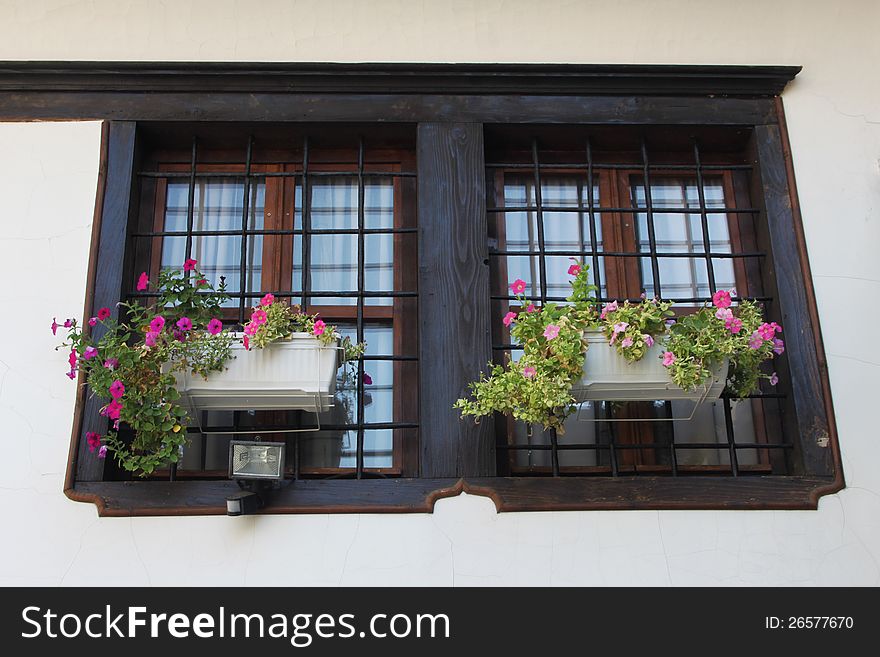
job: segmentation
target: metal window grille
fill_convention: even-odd
[[[726,207],[725,202],[706,201],[707,180],[724,172],[751,171],[750,164],[705,164],[698,141],[693,138],[689,161],[652,163],[646,139],[641,140],[639,161],[629,163],[597,161],[591,140],[587,138],[577,162],[542,161],[538,138],[530,139],[531,161],[486,162],[487,185],[491,190],[497,174],[529,179],[532,189],[514,199],[489,198],[488,209],[490,227],[495,216],[504,223],[510,215],[527,213],[531,233],[525,250],[520,243],[498,247],[498,241],[490,239],[490,263],[496,274],[509,258],[529,257],[533,295],[541,304],[565,301],[565,296],[550,294],[555,286],[548,278],[548,258],[572,256],[590,265],[594,284],[599,288],[598,304],[624,298],[607,296],[603,267],[606,258],[637,259],[641,280],[648,296],[657,296],[681,306],[700,304],[709,301],[717,289],[716,261],[761,260],[768,255],[765,251],[737,249],[709,237],[711,215],[751,215],[761,220],[761,210],[753,207]],[[510,474],[548,474],[548,468],[511,468],[510,463],[516,452],[550,453],[549,475],[589,474],[611,476],[666,473],[677,476],[705,473],[737,476],[754,471],[739,464],[744,450],[762,451],[762,459],[772,452],[790,454],[794,444],[787,440],[781,421],[774,441],[737,440],[730,397],[722,395],[724,442],[701,441],[676,442],[674,429],[655,429],[654,438],[666,436],[664,441],[622,444],[615,439],[616,430],[610,421],[613,409],[609,402],[596,402],[596,443],[561,443],[555,430],[546,431],[543,444],[532,442],[532,427],[527,428],[528,444],[514,443],[511,431],[498,431],[499,470],[511,469]],[[612,214],[644,219],[644,234],[637,236],[635,252],[603,249],[600,217]],[[664,295],[663,260],[667,258],[703,264],[706,274],[705,284],[689,288],[706,294]],[[632,184],[631,205],[614,206],[597,198],[598,182],[602,171],[639,172],[639,180]],[[652,177],[661,172],[692,180],[697,198],[689,198],[686,190],[683,201],[664,208],[653,203]],[[664,244],[657,238],[656,223],[658,215],[698,216],[701,237]],[[572,248],[549,247],[544,225],[547,213],[571,213],[577,216],[578,227],[569,240]],[[548,175],[580,176],[578,202],[554,205],[545,201],[545,179]],[[726,452],[727,465],[705,469],[679,464],[683,452],[708,449]],[[630,450],[652,451],[663,456],[665,463],[654,467],[623,467],[620,456]],[[559,457],[568,452],[591,452],[608,463],[588,470],[561,466]],[[787,393],[761,391],[749,396],[773,404],[773,413]],[[512,343],[497,343],[492,345],[497,363],[520,347]],[[517,297],[495,288],[489,299],[508,307]],[[671,417],[671,402],[654,402],[654,413]],[[774,474],[785,474],[788,459],[772,457]],[[753,301],[772,302],[772,296],[750,296]],[[635,191],[640,186],[643,194],[637,199]],[[735,303],[746,297],[734,297]]]
[[[338,298],[353,299],[356,310],[355,333],[357,341],[363,341],[365,336],[365,303],[367,299],[419,298],[416,290],[370,290],[366,288],[366,261],[365,244],[367,236],[418,233],[416,227],[367,228],[365,220],[365,190],[368,179],[416,178],[416,172],[365,166],[365,143],[363,137],[357,138],[357,170],[310,170],[310,138],[303,137],[301,171],[253,171],[255,139],[250,135],[243,152],[244,171],[199,171],[199,139],[192,137],[189,171],[139,171],[138,177],[189,182],[185,229],[141,231],[132,233],[132,238],[185,238],[185,259],[192,257],[194,238],[231,236],[240,238],[237,289],[228,294],[238,301],[238,327],[247,322],[246,309],[269,291],[279,298],[300,299],[305,309],[314,298]],[[248,281],[254,273],[249,265],[254,241],[269,235],[300,237],[302,245],[302,265],[300,271],[300,289],[288,291],[248,288]],[[319,235],[355,235],[357,240],[357,290],[319,291],[312,289],[312,270],[311,237]],[[257,228],[251,217],[254,185],[271,177],[294,178],[301,188],[301,228],[275,229]],[[358,479],[384,474],[370,472],[365,466],[365,430],[419,429],[419,422],[366,422],[364,415],[365,398],[364,363],[371,361],[419,361],[416,354],[392,354],[364,355],[358,359],[356,393],[358,411],[355,421],[337,425],[322,425],[321,430],[356,432],[355,467],[327,475],[331,477],[354,477]],[[313,228],[309,189],[312,181],[320,178],[354,178],[357,183],[357,225],[353,228]],[[243,187],[240,227],[214,230],[197,228],[195,222],[196,191],[198,182],[212,180],[235,181]],[[234,411],[232,427],[202,427],[204,433],[247,431],[251,428],[243,420],[244,411]],[[295,442],[293,453],[293,477],[300,478],[299,435],[293,433]],[[260,433],[283,433],[293,427],[260,425]],[[126,293],[130,299],[156,297],[156,292],[130,290]],[[204,470],[206,442],[202,440],[201,464]],[[170,478],[175,479],[176,468],[172,467]]]

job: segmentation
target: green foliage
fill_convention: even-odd
[[[664,335],[667,329],[666,320],[672,317],[674,313],[670,309],[671,303],[652,299],[636,304],[625,301],[623,305],[619,305],[615,302],[607,305],[600,316],[603,331],[610,344],[614,345],[618,353],[630,362],[638,361],[643,357],[658,337]]]
[[[179,399],[174,373],[186,371],[205,377],[212,371],[220,371],[230,355],[232,336],[224,330],[212,334],[206,330],[209,322],[220,314],[220,305],[226,297],[223,287],[215,291],[197,270],[187,271],[164,271],[160,273],[155,304],[148,306],[132,303],[119,304],[121,322],[108,318],[97,323],[103,328],[93,331],[83,330],[72,320],[64,346],[76,355],[76,369],[83,373],[91,395],[108,401],[101,412],[114,421],[113,428],[101,437],[101,442],[124,469],[143,476],[178,460],[180,447],[186,443],[187,414]],[[119,437],[119,429],[124,424],[135,434],[130,444]],[[112,394],[113,386],[124,385],[124,393],[115,401]],[[190,320],[191,328],[183,331],[176,323],[184,318]],[[164,322],[159,331],[153,331],[157,321]]]
[[[511,336],[522,348],[524,353],[520,360],[508,362],[505,366],[490,364],[489,375],[481,374],[480,380],[470,385],[471,398],[459,399],[454,406],[463,414],[479,418],[500,412],[528,423],[538,424],[564,432],[563,422],[576,408],[570,390],[572,385],[582,374],[587,343],[584,338],[584,330],[596,322],[596,313],[593,307],[595,287],[588,282],[588,265],[580,267],[572,282],[572,293],[566,305],[550,303],[529,313],[530,302],[524,297],[518,297],[521,306],[511,327]]]

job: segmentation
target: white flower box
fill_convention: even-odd
[[[321,413],[332,407],[336,388],[337,371],[342,362],[342,351],[337,342],[325,345],[309,333],[294,333],[290,338],[273,343],[262,349],[252,348],[249,352],[238,341],[232,345],[232,358],[226,361],[224,371],[210,373],[208,380],[188,372],[176,374],[183,402],[195,410],[308,410]]]
[[[714,370],[709,381],[692,391],[686,391],[673,383],[662,363],[663,346],[658,342],[650,348],[642,359],[631,363],[618,353],[615,346],[610,346],[603,332],[597,329],[585,330],[585,337],[588,343],[582,378],[573,385],[572,394],[578,402],[603,400],[616,401],[688,400],[693,401],[717,400],[725,387],[728,365],[726,361]]]

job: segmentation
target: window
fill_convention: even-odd
[[[401,128],[365,129],[354,126],[331,134],[319,128],[256,130],[251,126],[235,126],[216,137],[198,126],[178,126],[173,131],[144,126],[139,137],[144,154],[140,180],[140,224],[150,229],[132,233],[134,271],[148,271],[154,281],[160,268],[179,268],[184,260],[194,257],[214,287],[224,284],[230,297],[224,313],[225,325],[238,328],[249,319],[249,309],[267,292],[337,325],[341,333],[369,346],[358,368],[372,383],[339,379],[335,405],[330,411],[202,411],[190,427],[190,441],[176,470],[154,473],[159,478],[226,478],[229,440],[254,438],[288,443],[288,477],[352,477],[413,475],[417,470],[417,334],[407,326],[417,313],[415,185],[413,131]],[[126,295],[136,296],[131,280]]]
[[[773,296],[764,292],[769,245],[759,244],[755,221],[761,215],[749,197],[748,132],[739,129],[657,130],[558,128],[490,128],[486,128],[488,208],[494,354],[496,363],[521,356],[500,318],[519,307],[507,288],[510,281],[522,278],[535,302],[564,302],[569,290],[567,270],[573,258],[590,265],[592,282],[600,287],[599,303],[654,295],[674,302],[677,313],[688,313],[719,289],[736,289],[740,297],[761,300],[769,313],[778,312]],[[792,443],[781,420],[788,376],[782,372],[780,388],[765,388],[746,400],[725,399],[698,405],[690,401],[618,402],[585,402],[566,423],[564,440],[538,427],[496,418],[498,470],[510,475],[638,475],[786,474],[791,472]],[[699,145],[702,141],[713,145],[709,153]]]
[[[174,480],[126,481],[90,457],[82,435],[99,426],[98,404],[83,393],[78,406],[66,492],[73,498],[97,503],[102,514],[219,513],[234,484],[217,475],[224,431],[260,430],[299,444],[287,466],[293,479],[273,501],[274,512],[430,511],[435,499],[464,490],[490,496],[500,510],[670,508],[815,508],[819,497],[844,485],[779,93],[797,73],[797,67],[612,66],[103,64],[63,67],[24,62],[1,73],[2,115],[21,120],[107,118],[87,308],[110,306],[129,293],[136,272],[173,265],[188,253],[200,259],[212,277],[225,276],[233,298],[224,321],[240,324],[248,302],[266,291],[278,292],[367,339],[371,349],[362,364],[377,384],[345,392],[355,418],[322,418],[322,436],[307,435],[303,419],[286,415],[218,413],[192,447]],[[742,297],[762,298],[787,330],[785,388],[745,402],[721,402],[688,424],[633,421],[677,415],[666,403],[616,408],[600,402],[584,411],[602,422],[580,422],[557,450],[543,436],[499,422],[463,422],[451,405],[492,358],[514,349],[496,320],[509,300],[503,285],[512,274],[530,282],[534,296],[547,300],[563,294],[568,257],[587,258],[604,298],[671,297],[685,313],[718,288],[734,285]]]

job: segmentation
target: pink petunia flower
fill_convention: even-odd
[[[764,339],[763,339],[758,331],[754,331],[751,336],[748,343],[750,348],[754,350],[760,349],[764,343]]]
[[[88,360],[98,355],[98,350],[92,346],[88,346],[84,351],[82,357],[84,360]]]
[[[625,338],[621,341],[621,346],[625,348],[631,347],[633,344],[633,339],[629,336]]]
[[[250,350],[249,342],[249,338],[246,334],[243,338],[243,344],[246,350]]]
[[[98,322],[98,318],[96,317],[90,317],[88,321],[89,326],[94,327]]]
[[[259,326],[267,322],[267,313],[260,308],[253,311],[251,320]]]
[[[109,358],[105,360],[105,361],[103,366],[108,369],[112,370],[117,368],[119,364],[118,359],[114,358]]]
[[[758,332],[764,340],[770,340],[774,338],[775,334],[775,329],[771,324],[767,323],[763,323],[757,328]]]
[[[666,351],[663,355],[662,363],[665,367],[669,367],[676,361],[676,357],[671,351]]]
[[[120,414],[122,407],[120,403],[117,399],[113,399],[101,412],[101,414],[111,419],[116,420],[120,419]]]
[[[626,330],[629,325],[627,322],[617,322],[619,323],[614,324],[613,329],[614,333],[618,333],[623,332]]]
[[[71,319],[66,319],[63,325],[64,328],[70,328],[72,325],[73,327],[73,320]]]
[[[221,321],[216,318],[212,318],[208,323],[206,328],[208,332],[212,335],[216,335],[220,333],[223,329],[223,325]]]
[[[650,348],[654,345],[655,341],[651,335],[649,334],[643,334],[642,338],[645,345]]]
[[[183,272],[187,272],[195,270],[198,262],[194,259],[187,259],[183,265]]]
[[[200,287],[208,285],[208,283],[207,279],[201,278],[196,281],[196,285]]]
[[[86,436],[88,445],[90,452],[94,452],[97,448],[101,446],[100,438],[100,434],[93,432],[87,432]]]
[[[504,317],[502,321],[505,326],[508,327],[516,320],[516,313],[512,312],[508,312]]]
[[[560,326],[550,324],[544,329],[543,336],[548,340],[555,339],[558,335],[560,330]]]
[[[76,351],[72,349],[69,355],[69,357],[68,361],[71,368],[72,369],[76,368],[77,362],[77,353]]]
[[[731,304],[731,295],[729,291],[723,290],[718,290],[712,297],[713,304],[718,308],[728,308]]]
[[[176,322],[177,328],[184,332],[190,331],[192,328],[192,322],[189,318],[184,316]]]
[[[99,309],[97,313],[97,320],[103,321],[109,318],[111,314],[110,308],[104,307]]]
[[[268,293],[261,299],[260,304],[262,306],[268,306],[275,302],[275,298],[272,293]]]
[[[145,338],[145,345],[148,347],[154,347],[157,343],[157,339],[159,335],[157,332],[151,331],[146,333]]]
[[[773,338],[773,352],[777,355],[781,355],[785,350],[784,341],[778,338]]]
[[[259,325],[252,323],[248,323],[244,328],[244,333],[248,336],[252,336],[256,334],[258,330]]]
[[[568,269],[568,274],[571,276],[576,276],[580,273],[581,269],[581,266],[576,264],[572,264]]]
[[[123,396],[125,391],[125,387],[121,380],[118,379],[113,381],[109,388],[110,395],[115,399],[119,399]]]
[[[144,291],[148,289],[149,283],[149,278],[146,272],[142,272],[140,275],[136,285],[136,291]]]
[[[66,376],[72,380],[76,378],[76,371],[75,369],[71,369],[70,371],[66,373]]]
[[[154,333],[160,333],[163,329],[166,322],[163,316],[155,316],[150,323],[150,331]]]
[[[605,319],[607,314],[614,311],[618,310],[618,305],[617,301],[612,301],[604,306],[601,312],[600,317],[601,319]]]
[[[527,314],[528,313],[532,313],[538,311],[533,303],[529,303],[529,304],[526,309]]]
[[[733,334],[738,334],[741,330],[743,326],[743,323],[741,319],[735,317],[731,317],[725,321],[725,327]]]
[[[372,378],[369,373],[365,372],[364,371],[363,377],[363,381],[364,385],[372,385],[373,381]]]
[[[319,319],[315,321],[313,329],[313,333],[316,337],[324,334],[326,327],[326,323],[322,320]]]
[[[523,376],[528,379],[533,378],[537,372],[536,368],[529,366],[523,368]]]
[[[781,333],[783,329],[780,325],[775,322],[771,322],[769,326],[773,327],[775,332],[780,333]]]
[[[102,459],[106,458],[107,452],[107,446],[102,444],[98,451],[98,458]]]
[[[54,336],[55,335],[57,334],[57,327],[58,329],[59,325],[57,322],[57,318],[53,317],[53,321],[51,325],[51,329]]]
[[[725,322],[729,320],[733,317],[733,312],[728,308],[720,308],[716,311],[715,316],[716,318]]]
[[[526,283],[521,279],[517,279],[509,286],[515,295],[519,295],[524,293],[526,289]]]
[[[771,386],[775,386],[778,384],[779,380],[778,376],[776,372],[773,372],[769,378],[769,382]]]

